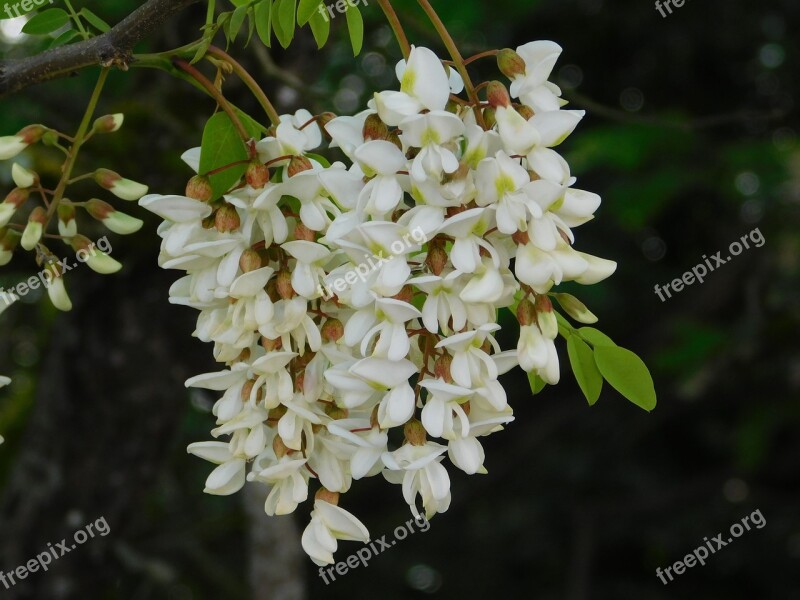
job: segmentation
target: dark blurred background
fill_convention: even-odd
[[[46,300],[32,294],[0,317],[0,373],[15,379],[0,395],[0,559],[7,572],[85,524],[104,515],[112,529],[0,597],[130,599],[258,599],[309,598],[522,598],[579,600],[800,598],[800,253],[799,32],[800,4],[796,0],[766,1],[691,0],[663,19],[651,2],[587,0],[441,0],[434,2],[466,55],[551,38],[565,49],[553,76],[573,105],[589,113],[562,149],[581,188],[600,193],[604,201],[595,221],[577,230],[579,249],[619,261],[615,277],[578,294],[600,318],[599,328],[641,355],[651,367],[659,395],[659,407],[648,415],[607,387],[596,406],[588,407],[562,358],[562,384],[532,397],[522,373],[506,376],[517,421],[486,442],[488,475],[469,477],[451,468],[453,502],[449,511],[372,562],[325,586],[310,560],[294,558],[297,540],[291,520],[281,518],[283,530],[247,514],[242,497],[218,498],[201,494],[209,465],[185,453],[187,443],[209,439],[213,396],[184,390],[184,379],[215,368],[209,348],[192,339],[194,312],[166,304],[169,285],[178,275],[157,269],[157,221],[132,204],[127,211],[148,221],[142,232],[127,239],[111,235],[114,257],[126,264],[122,273],[104,278],[80,269],[68,281],[76,310],[57,316]],[[190,174],[178,155],[197,144],[213,103],[162,72],[135,70],[112,74],[98,113],[125,112],[124,129],[90,144],[80,160],[86,170],[105,165],[165,193],[181,192]],[[347,114],[359,111],[374,90],[394,87],[393,67],[400,54],[376,3],[362,8],[367,32],[364,51],[353,60],[342,18],[334,21],[333,42],[318,55],[309,32],[303,30],[288,51],[236,44],[233,50],[286,112],[301,106]],[[92,69],[0,101],[0,136],[35,121],[74,132],[98,73]],[[357,482],[343,501],[379,538],[410,518],[399,489],[378,478]],[[767,240],[663,303],[653,291],[757,228]],[[665,587],[655,574],[758,509],[766,521]],[[140,50],[164,51],[195,40],[206,10],[199,4],[171,22]],[[413,0],[395,2],[414,42],[444,51]],[[1,21],[0,46],[5,58],[40,52],[44,41],[16,35],[12,21]],[[0,271],[0,286],[11,286],[39,270],[22,257]],[[138,2],[84,3],[112,24],[128,14]],[[44,151],[26,154],[43,177],[58,176],[59,155]],[[253,115],[258,107],[233,78],[225,92]],[[490,60],[475,63],[481,78],[498,78]],[[344,559],[359,546],[342,543],[336,559]],[[0,173],[3,189],[9,189],[9,162]],[[515,333],[510,323],[503,344],[512,347]],[[305,528],[307,511],[298,510],[298,525]]]

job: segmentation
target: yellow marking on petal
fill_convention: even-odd
[[[410,68],[406,68],[401,83],[401,91],[407,94],[411,95],[416,83],[416,73]]]

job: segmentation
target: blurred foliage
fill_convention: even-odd
[[[617,276],[593,290],[564,285],[600,317],[601,329],[645,357],[654,372],[660,403],[652,415],[644,414],[606,386],[597,405],[589,408],[564,367],[564,384],[531,397],[522,373],[507,376],[518,421],[486,444],[488,475],[470,478],[452,470],[453,506],[435,519],[428,533],[417,533],[370,563],[325,587],[309,562],[308,578],[313,598],[469,598],[498,597],[547,599],[790,598],[800,596],[800,435],[800,351],[796,340],[800,319],[800,147],[798,133],[800,4],[793,0],[750,3],[716,0],[688,3],[664,20],[648,2],[588,0],[491,1],[441,0],[435,3],[467,55],[492,47],[512,47],[534,39],[553,39],[565,47],[555,77],[578,108],[584,98],[608,110],[592,110],[563,148],[581,188],[598,192],[605,199],[596,220],[576,232],[582,250],[619,261]],[[247,594],[245,524],[235,500],[201,495],[207,465],[185,455],[185,444],[207,438],[213,397],[187,392],[175,381],[175,401],[187,404],[186,424],[174,442],[175,454],[125,544],[146,559],[144,569],[122,560],[119,591],[92,597],[147,598],[243,598]],[[189,173],[178,158],[182,150],[199,144],[203,124],[214,107],[206,97],[161,73],[135,70],[114,74],[100,110],[127,113],[124,130],[91,146],[81,164],[114,168],[165,193],[181,191]],[[272,49],[272,60],[307,84],[299,91],[274,77],[259,50],[238,40],[233,49],[285,112],[304,104],[317,111],[355,112],[376,88],[393,86],[393,65],[400,55],[375,1],[363,8],[367,36],[362,54],[354,61],[343,18],[333,24],[333,43],[319,54],[307,29],[286,50]],[[34,295],[1,318],[0,372],[16,377],[0,405],[0,428],[9,440],[0,453],[0,481],[7,475],[30,409],[40,358],[50,337],[58,335],[49,310]],[[2,102],[0,134],[11,133],[32,120],[74,130],[94,81],[94,72],[42,85]],[[409,518],[398,490],[379,479],[359,482],[344,501],[380,537]],[[767,522],[665,587],[654,574],[758,508]],[[663,303],[653,291],[758,226],[767,240]],[[203,20],[203,7],[194,7],[142,50],[161,50],[193,40]],[[115,257],[127,262],[153,257],[156,220],[141,214],[150,233],[114,242]],[[442,49],[413,0],[398,0],[399,13],[414,41]],[[131,0],[85,3],[112,25],[139,3]],[[0,273],[0,286],[12,285],[36,271],[33,265],[17,260]],[[40,50],[45,41],[22,39],[3,48],[5,56],[24,56]],[[232,80],[226,90],[240,107],[259,117],[256,103]],[[53,175],[60,166],[53,154],[31,156],[39,172]],[[490,60],[475,63],[481,76],[497,78]],[[337,557],[342,560],[357,547],[343,544]],[[503,346],[514,345],[514,330],[504,332]]]

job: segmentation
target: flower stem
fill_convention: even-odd
[[[69,0],[65,0],[65,4],[72,19],[75,23],[82,37],[86,40],[90,37],[88,33],[83,26],[80,18],[73,8]]]
[[[196,81],[215,99],[222,110],[224,110],[237,130],[243,142],[250,152],[251,158],[254,154],[254,148],[250,145],[251,137],[242,124],[241,120],[232,106],[222,94],[206,76],[184,59],[174,58],[172,63],[177,67],[189,75]]]
[[[485,124],[482,113],[480,109],[478,96],[476,92],[463,58],[454,40],[441,19],[433,7],[428,0],[418,0],[419,5],[425,11],[434,27],[447,48],[456,67],[464,82],[467,93],[471,103],[475,104],[474,109],[477,122],[485,129]]]
[[[62,176],[54,192],[46,217],[45,229],[58,208],[70,179],[81,147],[84,142],[103,88],[110,70],[106,67],[101,69],[100,74],[77,132],[74,137],[74,141],[69,150],[62,171]]]
[[[245,68],[232,57],[220,48],[212,45],[208,48],[207,53],[223,60],[229,64],[237,75],[250,90],[256,98],[273,124],[276,125],[280,124],[280,117],[277,111],[263,90]]]
[[[388,21],[401,48],[404,58],[408,59],[411,49],[407,36],[397,15],[389,0],[377,0]]]

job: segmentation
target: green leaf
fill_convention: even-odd
[[[305,156],[310,159],[316,160],[318,162],[327,169],[331,167],[331,164],[328,159],[321,155],[312,153],[306,153]]]
[[[581,339],[575,335],[569,335],[567,342],[568,355],[573,372],[580,387],[590,406],[595,404],[599,398],[603,384],[603,378],[595,362],[592,349]]]
[[[205,126],[202,139],[199,172],[203,174],[238,161],[242,161],[248,158],[248,152],[236,128],[226,113],[218,112],[209,119]],[[210,176],[212,186],[214,194],[213,199],[219,198],[238,182],[247,169],[245,164],[232,167]]]
[[[597,367],[608,383],[628,400],[647,411],[651,411],[656,407],[657,399],[653,381],[647,366],[637,355],[626,349],[620,347],[597,345],[594,351],[594,356]]]
[[[309,24],[313,35],[319,49],[323,48],[327,42],[329,37],[331,26],[330,19],[317,12],[310,19]]]
[[[256,30],[260,39],[267,47],[271,47],[272,17],[272,0],[263,0],[256,6],[255,13]]]
[[[618,345],[602,332],[592,327],[584,327],[577,330],[580,336],[595,347],[602,346],[610,346],[615,347]]]
[[[96,29],[102,33],[108,32],[111,28],[109,24],[90,10],[85,7],[81,9],[80,14],[86,21]]]
[[[528,373],[528,378],[532,394],[535,395],[539,394],[547,385],[542,378],[538,376],[535,372]]]
[[[346,16],[349,34],[354,56],[357,56],[361,51],[364,39],[364,25],[363,18],[358,8],[357,8],[352,5],[348,5],[346,12]]]
[[[52,8],[39,13],[31,18],[22,28],[22,32],[31,35],[45,35],[57,30],[66,25],[69,21],[69,16],[67,12],[59,8]]]
[[[318,7],[322,4],[322,0],[300,0],[297,13],[297,21],[298,25],[302,26],[309,22],[311,18],[315,13],[319,14],[319,10]]]
[[[296,0],[276,0],[274,8],[276,15],[272,22],[274,31],[279,42],[283,48],[288,48],[294,36],[295,26],[295,16]]]
[[[248,10],[248,6],[240,6],[232,14],[228,30],[228,35],[231,42],[235,41],[236,38],[244,23]]]
[[[70,30],[65,31],[51,41],[48,48],[53,48],[61,46],[66,44],[75,38],[79,36],[79,32],[75,30],[70,29]]]

